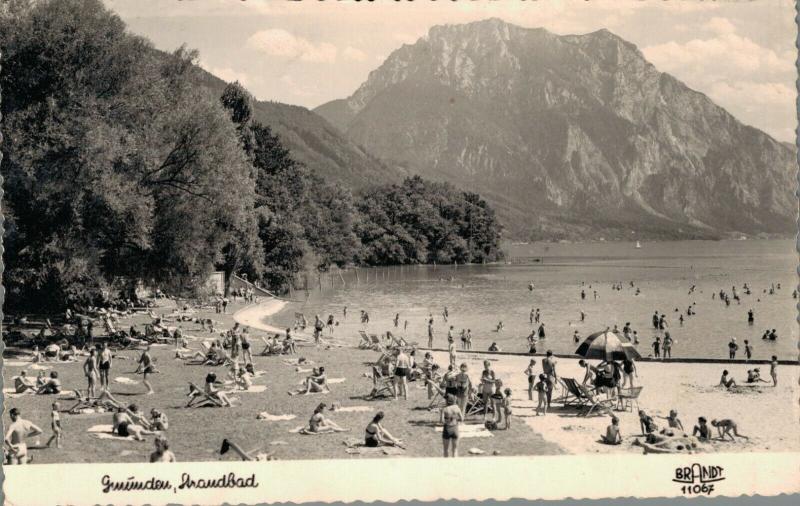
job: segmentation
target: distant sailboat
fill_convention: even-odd
[[[642,247],[640,242],[638,241],[637,240],[635,247],[637,249],[641,249]]]

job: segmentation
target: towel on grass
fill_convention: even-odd
[[[388,446],[370,447],[366,446],[363,440],[353,437],[349,437],[342,442],[346,447],[346,453],[353,455],[403,455],[406,451],[400,447]]]
[[[349,406],[345,407],[338,407],[331,411],[338,412],[367,412],[374,411],[375,408],[368,406]]]
[[[13,367],[26,367],[32,364],[34,362],[28,361],[6,360],[4,360],[3,363],[4,366]]]
[[[227,390],[223,392],[227,394],[250,393],[259,393],[263,392],[267,389],[267,385],[251,385],[249,389],[245,390],[239,389]]]
[[[487,429],[482,425],[469,425],[463,424],[459,426],[459,437],[462,438],[485,437],[493,437],[493,433]],[[443,432],[443,427],[440,426],[435,428],[435,431],[439,433]]]
[[[122,376],[114,378],[114,382],[116,383],[123,384],[135,385],[139,383],[139,381],[133,380],[129,378]]]
[[[52,368],[51,366],[42,365],[36,364],[38,363],[33,363],[30,367],[30,369],[39,370],[48,370]]]
[[[305,373],[312,372],[313,369],[305,369],[300,367],[296,367],[295,371],[299,373]]]
[[[294,419],[298,416],[294,414],[272,415],[265,411],[258,414],[256,418],[259,420],[270,421],[286,421]]]

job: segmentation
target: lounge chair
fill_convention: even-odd
[[[358,345],[358,348],[363,349],[372,349],[372,343],[369,336],[367,335],[365,331],[359,329],[359,333],[361,340]]]
[[[581,390],[579,386],[580,384],[574,378],[560,378],[560,379],[565,391],[562,396],[552,400],[555,403],[561,403],[566,407],[570,406],[581,407],[585,406],[587,403],[587,398]]]
[[[381,375],[376,378],[374,388],[365,399],[372,400],[381,397],[394,397],[394,389],[393,378],[390,374],[385,376]]]
[[[485,411],[485,404],[483,400],[483,397],[475,392],[471,392],[466,404],[465,411],[465,417],[476,415],[483,415]],[[488,409],[493,412],[493,407],[491,404]]]
[[[578,388],[584,396],[586,400],[586,404],[584,406],[589,408],[587,412],[582,414],[582,416],[590,416],[594,411],[610,414],[611,407],[614,406],[617,400],[613,398],[609,399],[598,399],[596,395],[584,385],[578,383]]]
[[[621,409],[633,411],[633,405],[637,406],[636,407],[637,412],[639,408],[638,399],[643,388],[644,387],[633,387],[626,389],[622,389],[618,396],[618,400],[620,404]]]
[[[223,407],[223,403],[217,398],[207,393],[195,385],[191,382],[189,382],[190,389],[188,394],[190,398],[186,406],[195,408],[200,407]]]

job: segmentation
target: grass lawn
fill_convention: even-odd
[[[349,437],[363,438],[364,429],[376,411],[385,411],[384,427],[407,444],[406,457],[441,457],[442,446],[440,433],[435,432],[434,424],[438,422],[438,412],[428,412],[426,391],[410,382],[409,401],[363,400],[373,383],[362,375],[369,370],[366,363],[377,358],[376,352],[347,348],[319,349],[301,344],[294,357],[254,357],[255,369],[266,371],[266,375],[256,378],[254,385],[268,385],[264,393],[236,393],[239,400],[232,408],[186,409],[188,380],[202,387],[206,373],[215,370],[220,378],[227,374],[227,368],[185,365],[175,358],[172,346],[151,348],[160,373],[152,375],[150,380],[157,394],[147,396],[143,385],[114,384],[113,377],[124,376],[140,382],[142,377],[134,374],[139,351],[119,351],[111,373],[111,392],[119,401],[138,404],[140,412],[149,413],[150,408],[158,408],[167,414],[170,424],[167,434],[172,450],[180,461],[235,459],[230,453],[224,456],[218,454],[222,438],[228,438],[248,450],[260,448],[280,459],[347,459],[365,457],[346,453],[343,441]],[[71,415],[62,413],[62,423],[65,430],[61,448],[37,449],[32,450],[35,463],[86,462],[145,462],[153,448],[151,435],[143,442],[96,439],[86,432],[91,425],[111,423],[112,414]],[[557,445],[545,441],[517,417],[508,431],[495,431],[492,438],[461,438],[460,454],[466,457],[468,449],[476,447],[491,455],[534,455],[563,453]],[[345,377],[346,382],[331,385],[332,393],[303,396],[286,395],[308,374],[295,372],[295,367],[283,363],[283,358],[295,358],[303,356],[326,368],[329,378]],[[338,425],[352,429],[349,433],[310,436],[290,433],[291,429],[305,424],[319,402],[338,403],[342,406],[369,406],[373,412],[326,412]],[[42,445],[49,437],[50,406],[56,396],[29,396],[6,400],[6,410],[17,406],[25,418],[43,428]],[[86,388],[80,363],[54,364],[66,389]],[[296,414],[297,418],[287,421],[260,421],[255,418],[262,410],[274,414]],[[204,314],[218,321],[221,329],[229,328],[233,323],[230,315],[212,314]],[[200,336],[211,335],[200,330],[199,325],[183,322],[184,333]],[[6,366],[4,370],[5,384],[23,368]],[[133,323],[141,325],[147,317],[137,316],[121,323],[126,328]],[[76,401],[60,401],[62,411],[69,409]],[[259,352],[263,346],[254,339],[254,353]],[[476,417],[467,423],[482,423],[482,417]],[[6,425],[10,422],[6,413],[3,418]],[[35,376],[36,371],[28,369],[28,374]]]

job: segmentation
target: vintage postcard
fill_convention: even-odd
[[[800,369],[798,362],[796,27],[793,1],[595,0],[1,0],[0,53],[3,244],[3,490],[7,505],[192,504],[357,501],[769,496],[800,492]]]

